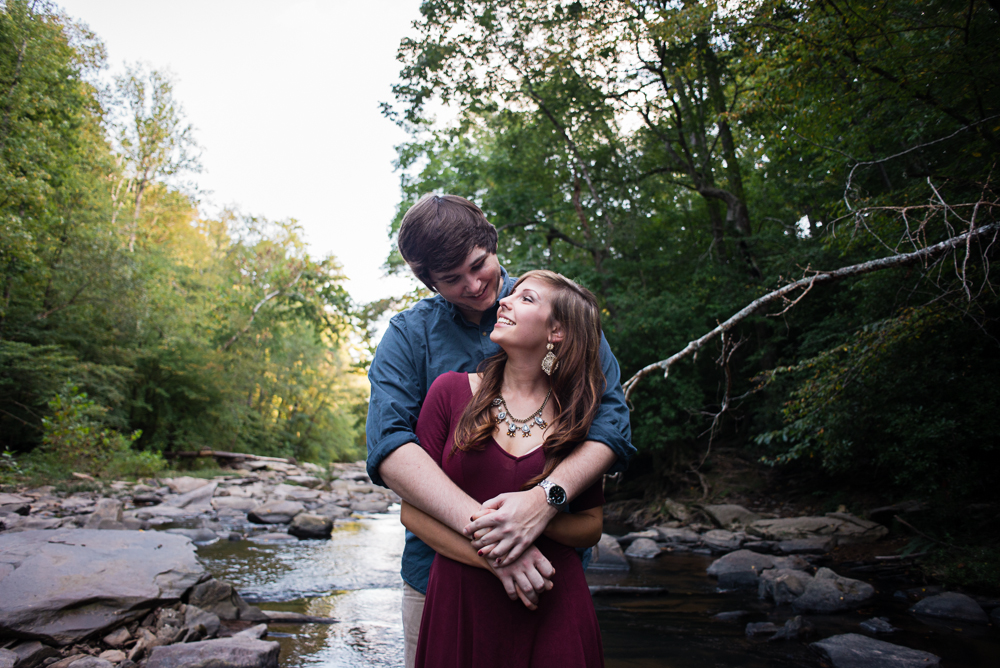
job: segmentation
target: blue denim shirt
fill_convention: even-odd
[[[438,376],[448,371],[473,372],[483,360],[499,352],[501,348],[488,338],[496,323],[496,307],[485,311],[478,326],[466,320],[457,307],[437,295],[422,301],[393,317],[379,345],[369,371],[371,394],[366,426],[367,438],[367,470],[374,483],[387,486],[379,474],[379,465],[394,449],[411,442],[420,444],[414,432],[422,403],[430,386]],[[624,470],[635,449],[632,445],[629,415],[622,390],[619,365],[602,334],[600,354],[607,385],[598,414],[587,438],[607,444],[618,458],[611,472]],[[407,530],[401,571],[404,582],[424,593],[435,552]],[[501,268],[501,299],[510,294],[515,281]]]

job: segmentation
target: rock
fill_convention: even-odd
[[[146,507],[129,511],[128,516],[141,520],[151,520],[165,518],[177,518],[190,516],[191,512],[188,510],[164,504]]]
[[[253,509],[248,515],[249,521],[260,524],[286,524],[291,522],[294,517],[305,510],[302,504],[294,501],[274,501],[259,506]]]
[[[93,511],[86,521],[84,528],[89,529],[98,529],[104,520],[109,520],[117,523],[121,523],[123,510],[123,505],[120,500],[107,498],[100,498],[97,502]]]
[[[672,518],[681,522],[687,522],[690,518],[691,514],[685,505],[668,498],[662,503],[662,512]]]
[[[204,512],[212,510],[212,499],[218,485],[217,481],[209,483],[198,487],[186,493],[170,497],[164,501],[164,505],[185,509],[193,513]]]
[[[266,636],[268,631],[268,626],[264,622],[247,628],[233,635],[234,638],[251,638],[257,640],[259,640]]]
[[[145,664],[145,668],[278,668],[278,659],[280,648],[277,642],[270,642],[241,637],[219,639],[154,648]]]
[[[758,623],[748,623],[745,630],[747,637],[752,638],[762,635],[773,634],[778,632],[779,628],[774,624],[770,622],[762,622]]]
[[[745,535],[740,533],[736,533],[720,529],[708,531],[701,536],[702,541],[711,549],[718,552],[729,552],[738,550],[744,539]]]
[[[158,494],[151,492],[144,493],[139,493],[132,496],[132,501],[135,506],[156,505],[162,502],[163,498]]]
[[[117,629],[103,638],[102,641],[106,644],[112,647],[120,647],[133,637],[126,627],[123,626]]]
[[[836,545],[836,537],[832,536],[819,536],[821,537],[786,540],[778,542],[775,547],[780,553],[787,554],[824,554],[832,550]]]
[[[697,533],[689,529],[685,528],[656,527],[660,540],[668,543],[693,545],[701,542],[701,536]]]
[[[153,606],[174,603],[205,574],[204,568],[197,560],[193,545],[184,537],[152,532],[100,532],[84,529],[76,530],[61,529],[54,531],[30,531],[0,535],[0,560],[13,568],[0,581],[0,635],[30,635],[56,645],[68,645],[92,634],[105,632],[143,615]]]
[[[718,576],[718,589],[724,591],[730,591],[744,589],[754,589],[758,587],[758,576],[756,572],[752,571],[732,571],[723,573]]]
[[[86,655],[78,657],[71,657],[76,660],[69,660],[61,661],[53,664],[48,668],[114,668],[114,664],[107,659]]]
[[[191,529],[184,529],[179,528],[175,529],[169,529],[164,532],[188,537],[191,541],[197,545],[207,545],[218,541],[219,537],[215,532],[207,528]]]
[[[261,544],[270,544],[291,543],[298,542],[299,539],[287,533],[274,532],[252,535],[247,539],[251,542]]]
[[[940,665],[940,658],[930,653],[903,647],[857,634],[845,634],[828,638],[811,644],[810,647],[819,653],[836,668],[922,668]]]
[[[38,641],[34,640],[20,643],[8,649],[18,657],[14,664],[19,668],[33,668],[40,665],[47,659],[54,657],[60,657],[61,655],[57,650]]]
[[[65,520],[58,518],[51,518],[28,516],[18,523],[17,528],[20,531],[35,530],[48,530],[60,528],[64,524]],[[120,523],[111,522],[110,520],[102,520],[101,523],[109,522],[121,526]]]
[[[273,491],[274,500],[310,501],[320,498],[321,492],[314,489],[285,484],[280,484]]]
[[[587,570],[600,571],[629,571],[629,565],[617,541],[613,536],[606,534],[602,534],[601,541],[593,548],[592,557]]]
[[[231,583],[215,579],[211,579],[194,586],[188,598],[188,604],[214,614],[223,620],[238,620],[256,622],[266,622],[270,618],[257,608],[246,603],[235,590]]]
[[[920,601],[909,609],[911,613],[933,617],[965,621],[986,624],[989,620],[986,614],[978,603],[969,596],[955,592],[946,592],[933,596],[927,597]]]
[[[750,614],[748,611],[740,610],[728,611],[719,613],[712,616],[712,619],[719,621],[736,621]]]
[[[291,535],[301,539],[329,539],[332,533],[333,522],[330,518],[318,515],[306,513],[299,513],[293,520],[288,532]]]
[[[764,539],[778,541],[808,538],[814,538],[818,536],[836,536],[839,544],[873,542],[887,535],[888,531],[884,526],[843,513],[831,513],[824,517],[801,517],[757,520],[747,527],[747,532]]]
[[[763,572],[760,576],[758,586],[758,594],[761,599],[768,600],[773,600],[776,605],[782,605],[793,601],[802,595],[813,578],[810,574],[798,570],[786,569],[771,569]]]
[[[859,606],[871,598],[874,594],[874,588],[870,585],[861,581],[843,577],[826,568],[821,568],[811,582],[809,582],[803,594],[792,602],[793,608],[799,612],[812,612],[827,613],[851,609]]]
[[[127,659],[127,655],[122,650],[110,649],[99,654],[98,657],[107,661],[113,664],[118,664]]]
[[[758,515],[738,505],[728,504],[721,505],[709,505],[702,507],[703,512],[709,516],[721,529],[730,529],[735,526],[744,527],[749,525],[755,521],[762,519]]]
[[[774,568],[775,559],[771,556],[745,550],[737,550],[717,559],[707,568],[707,575],[719,578],[723,573],[736,572],[752,572],[757,576],[765,569]]]
[[[809,636],[816,631],[813,625],[800,615],[786,621],[784,627],[779,630],[776,634],[769,639],[769,641],[784,640],[793,640]]]
[[[655,541],[659,539],[660,535],[658,531],[654,529],[636,532],[631,532],[623,536],[617,537],[619,544],[624,547],[632,544],[636,540],[640,538],[649,539]]]
[[[877,617],[861,622],[860,627],[864,630],[874,634],[887,634],[895,632],[897,629],[890,624],[886,618],[882,617]]]
[[[221,620],[217,614],[207,611],[195,605],[189,604],[185,607],[184,626],[188,633],[196,632],[202,638],[210,638],[216,636],[220,628]]]
[[[309,615],[298,613],[283,611],[267,610],[263,611],[268,617],[270,622],[286,624],[301,624],[312,623],[331,624],[338,623],[337,619]]]
[[[4,511],[21,515],[25,515],[29,514],[33,499],[21,495],[6,493],[0,493],[0,511]]]
[[[648,538],[639,538],[632,542],[632,543],[624,553],[626,557],[630,557],[644,559],[651,559],[659,556],[661,549],[654,541]]]
[[[744,542],[741,548],[763,554],[771,554],[775,552],[777,543],[771,541],[753,540],[749,540]]]
[[[0,648],[0,668],[14,668],[19,659],[18,655],[9,650]]]
[[[342,519],[350,516],[351,512],[348,508],[335,505],[326,505],[314,509],[313,514],[324,516],[332,520]]]
[[[186,476],[182,477],[162,479],[160,482],[176,494],[185,494],[199,488],[210,484],[210,480],[197,478]]]
[[[357,512],[382,513],[387,512],[389,504],[387,501],[370,499],[361,499],[357,500],[351,500],[350,507],[352,511]]]
[[[314,476],[304,475],[293,475],[286,478],[286,482],[297,485],[313,489],[321,487],[323,484],[323,480]]]
[[[214,497],[212,500],[212,506],[217,510],[227,508],[247,512],[254,509],[259,505],[257,501],[248,497],[226,496],[224,497]]]

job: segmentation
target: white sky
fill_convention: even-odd
[[[419,0],[285,0],[280,2],[252,0],[57,0],[70,15],[83,21],[105,42],[111,72],[120,72],[126,62],[142,61],[155,69],[169,69],[175,77],[174,97],[180,101],[202,149],[203,172],[192,177],[206,194],[202,210],[209,215],[223,206],[234,205],[244,212],[273,219],[294,218],[301,222],[313,257],[336,254],[350,280],[346,287],[356,300],[364,302],[409,291],[414,284],[410,278],[384,278],[380,268],[390,250],[387,231],[399,199],[398,176],[393,172],[394,146],[406,140],[403,132],[379,113],[378,102],[388,101],[400,67],[395,58],[399,43],[419,14]]]

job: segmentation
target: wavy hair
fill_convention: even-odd
[[[555,290],[550,320],[562,325],[564,337],[553,350],[560,363],[550,378],[555,415],[554,426],[547,435],[542,446],[546,461],[542,474],[527,482],[522,489],[529,489],[543,479],[585,439],[598,409],[606,384],[599,356],[601,333],[599,306],[594,295],[568,278],[549,270],[534,270],[519,277],[514,289],[527,279],[537,279]],[[492,413],[492,402],[501,392],[507,353],[503,351],[480,364],[478,371],[482,374],[482,382],[461,417],[456,430],[454,449],[466,451],[483,449],[497,426]]]

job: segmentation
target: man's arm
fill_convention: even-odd
[[[587,441],[579,445],[550,475],[549,479],[563,487],[571,500],[595,482],[606,472],[623,470],[636,449],[632,445],[628,410],[621,387],[621,374],[619,366],[602,333],[600,352],[602,367],[607,383],[598,412],[591,426]],[[535,541],[558,511],[546,502],[544,492],[539,487],[521,492],[501,495],[484,503],[482,508],[496,511],[482,516],[466,526],[463,533],[471,537],[484,528],[490,530],[472,543],[493,557],[496,563],[504,563],[505,558],[516,558],[525,547]]]

